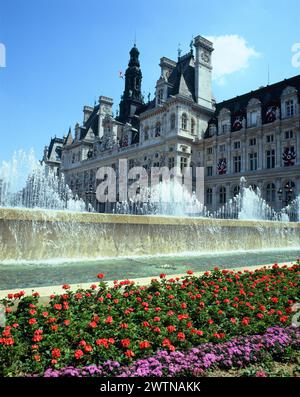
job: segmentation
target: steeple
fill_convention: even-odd
[[[135,43],[133,47],[130,51],[130,58],[127,69],[125,73],[125,87],[123,95],[120,104],[120,113],[118,118],[121,122],[125,122],[130,121],[138,107],[142,105],[143,101],[141,89],[142,73],[140,68],[139,55],[139,51]]]

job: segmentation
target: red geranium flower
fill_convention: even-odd
[[[75,351],[74,355],[77,360],[81,358],[84,354],[82,350],[80,349],[79,349]]]
[[[97,275],[98,280],[99,279],[103,279],[104,278],[104,274],[100,273]]]
[[[141,349],[145,349],[150,347],[150,343],[147,341],[144,341],[140,342],[139,346]]]
[[[54,348],[51,353],[53,358],[59,358],[61,355],[60,349],[56,348]]]

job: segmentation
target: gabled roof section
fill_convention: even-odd
[[[176,66],[171,73],[168,79],[168,83],[172,86],[169,89],[169,95],[175,95],[180,94],[184,96],[191,97],[196,102],[195,91],[195,73],[194,58],[191,52],[179,58]]]
[[[98,109],[99,111],[99,105],[98,105],[96,106],[95,106],[92,112],[87,120],[81,128],[80,136],[80,140],[84,139],[87,133],[87,131],[92,130],[95,136],[98,136],[99,120]]]

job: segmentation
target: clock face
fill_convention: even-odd
[[[209,54],[205,51],[204,50],[201,54],[201,58],[204,62],[208,63],[210,59],[210,58]]]

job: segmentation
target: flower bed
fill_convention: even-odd
[[[0,339],[0,373],[6,376],[34,373],[42,374],[50,367],[56,370],[70,366],[78,368],[91,365],[95,368],[110,360],[126,367],[134,361],[161,354],[160,350],[178,354],[190,354],[188,350],[196,346],[210,346],[208,342],[223,342],[239,336],[262,334],[270,327],[278,325],[287,326],[291,324],[292,305],[299,301],[299,285],[300,265],[298,260],[292,267],[274,265],[272,269],[261,268],[255,271],[236,272],[227,270],[208,272],[201,277],[194,277],[190,270],[186,277],[167,280],[164,274],[160,275],[160,280],[153,280],[149,286],[137,286],[131,281],[115,282],[113,288],[108,288],[101,274],[98,275],[101,280],[99,285],[92,285],[90,289],[71,292],[68,285],[64,285],[64,294],[51,296],[50,302],[45,306],[38,305],[38,293],[27,297],[21,292],[2,301],[7,310],[7,323]],[[11,308],[18,301],[17,311]]]
[[[189,349],[185,351],[172,352],[164,350],[159,351],[153,356],[143,359],[138,360],[129,366],[122,366],[119,362],[113,361],[107,361],[103,365],[99,366],[92,365],[81,368],[69,367],[58,370],[50,368],[44,374],[45,377],[73,377],[96,376],[104,377],[108,376],[127,377],[198,376],[211,369],[220,368],[220,369],[243,368],[255,363],[259,363],[263,361],[265,357],[278,357],[284,354],[287,348],[298,350],[300,346],[300,329],[294,327],[284,328],[278,327],[269,328],[264,335],[247,336],[235,338],[227,342],[213,343],[204,343],[196,348]]]

